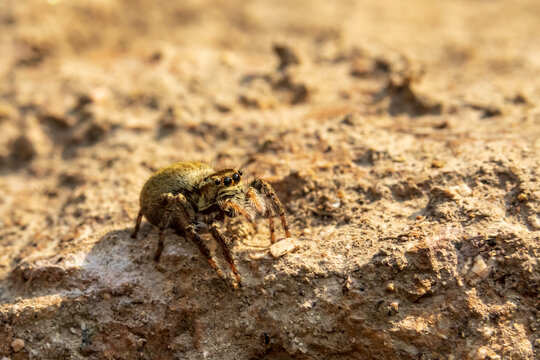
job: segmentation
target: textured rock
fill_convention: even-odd
[[[540,151],[538,117],[540,86],[539,49],[529,45],[537,40],[539,2],[446,2],[390,0],[386,2],[254,1],[199,2],[32,1],[0,3],[0,80],[0,121],[0,359],[40,359],[534,359],[539,357]],[[168,230],[160,262],[153,261],[158,232],[144,220],[138,238],[131,239],[141,186],[154,169],[179,160],[204,160],[218,167],[241,166],[246,178],[264,177],[273,185],[288,214],[292,238],[285,239],[278,216],[274,217],[278,241],[271,245],[268,219],[257,218],[255,226],[237,218],[226,221],[243,285],[235,290],[220,249],[207,234],[201,235],[228,278],[222,281],[192,243]]]

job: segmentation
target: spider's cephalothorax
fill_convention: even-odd
[[[224,277],[197,231],[201,217],[212,237],[218,242],[235,276],[237,284],[241,283],[240,277],[229,248],[230,238],[223,229],[224,216],[235,217],[238,213],[252,223],[255,213],[267,213],[269,217],[271,243],[275,242],[273,214],[279,214],[286,236],[290,236],[284,208],[270,185],[262,179],[256,179],[246,188],[242,181],[242,171],[233,169],[214,170],[207,164],[200,162],[179,162],[158,170],[147,180],[140,194],[140,209],[132,237],[136,237],[143,215],[152,224],[159,228],[158,243],[155,260],[159,260],[163,247],[164,229],[173,228],[177,233],[185,236],[194,242],[210,264],[220,276]]]

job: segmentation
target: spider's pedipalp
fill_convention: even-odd
[[[222,208],[225,209],[231,209],[240,214],[247,220],[251,223],[253,223],[253,216],[249,213],[247,209],[238,204],[231,201],[226,201],[222,203]]]
[[[265,211],[267,207],[265,203],[264,199],[262,199],[260,194],[255,188],[251,187],[250,187],[246,193],[245,196],[247,201],[254,206],[255,210],[262,215]]]

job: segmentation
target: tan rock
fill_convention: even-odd
[[[20,339],[21,338],[17,338],[12,341],[11,346],[14,352],[19,352],[24,348],[25,344],[24,340]]]
[[[292,252],[298,249],[299,245],[296,239],[290,238],[286,238],[284,239],[279,241],[275,243],[270,246],[270,253],[274,258],[278,258],[290,252]]]

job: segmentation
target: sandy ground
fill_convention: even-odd
[[[0,0],[0,355],[5,359],[532,359],[540,354],[540,185],[540,44],[539,1],[282,1],[142,1]],[[169,231],[161,261],[153,261],[158,231],[145,221],[137,239],[129,238],[138,209],[138,194],[146,179],[159,167],[181,160],[201,160],[221,167],[242,167],[245,175],[270,180],[287,210],[293,236],[270,247],[267,219],[257,219],[257,232],[241,221],[227,222],[235,241],[234,255],[245,285],[237,290],[218,277],[191,242]],[[215,253],[219,265],[228,270],[219,251]],[[214,242],[205,236],[208,246],[216,250]]]

